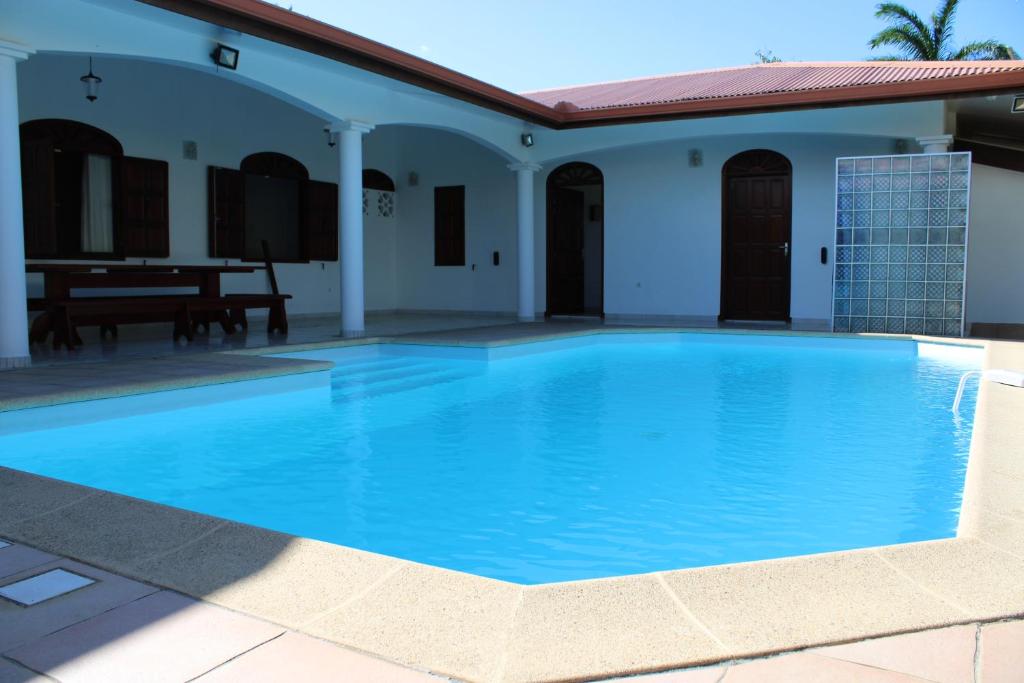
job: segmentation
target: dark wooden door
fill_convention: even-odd
[[[551,200],[551,215],[549,219],[548,250],[548,313],[555,315],[584,314],[584,193],[577,190],[555,187],[548,190],[553,193]]]
[[[723,229],[722,319],[788,321],[790,310],[791,185],[789,173],[729,176],[726,170]]]

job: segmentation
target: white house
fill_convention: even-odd
[[[654,319],[693,325],[722,319],[778,321],[797,328],[959,334],[975,323],[1024,324],[1024,103],[1024,61],[916,63],[789,63],[758,65],[516,94],[258,0],[38,0],[0,4],[0,367],[16,367],[29,362],[27,299],[42,296],[42,276],[26,272],[26,264],[73,262],[225,264],[258,258],[260,241],[268,240],[291,315],[341,312],[344,335],[362,334],[365,311],[451,311],[510,314],[529,321],[544,315],[601,315],[610,320]],[[261,273],[231,279],[240,292],[265,287]],[[94,101],[86,98],[89,73],[101,80]]]

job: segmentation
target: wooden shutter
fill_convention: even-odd
[[[120,161],[120,189],[121,233],[124,256],[166,258],[169,254],[168,163],[163,161],[130,157],[123,157]]]
[[[25,252],[26,258],[43,258],[57,256],[58,247],[55,214],[54,181],[54,153],[52,145],[48,140],[23,140],[21,144],[21,159]]]
[[[242,258],[244,253],[245,239],[245,192],[244,174],[236,170],[210,166],[208,174],[209,250],[210,256],[224,258]]]
[[[338,254],[338,184],[316,181],[305,181],[302,186],[302,219],[303,243],[305,247],[305,256],[308,260],[325,261],[337,261]]]
[[[435,187],[435,229],[434,233],[435,249],[435,266],[465,266],[465,213],[464,209],[465,193],[465,186]]]

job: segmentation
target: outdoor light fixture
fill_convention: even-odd
[[[83,83],[86,93],[86,99],[91,102],[96,101],[98,97],[98,89],[102,79],[94,74],[92,68],[92,59],[90,56],[89,61],[89,72],[79,79]]]
[[[325,134],[328,147],[332,148],[335,147],[336,143],[334,136],[332,132],[329,127],[325,126],[323,130]]]
[[[525,133],[521,135],[521,144],[525,147],[531,147],[534,145],[534,141],[532,133]]]
[[[211,55],[213,60],[218,66],[233,70],[237,69],[239,54],[238,50],[219,43]]]
[[[1011,106],[1011,113],[1024,114],[1024,95],[1015,95],[1013,99]]]

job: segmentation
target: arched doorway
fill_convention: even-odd
[[[724,164],[722,173],[723,211],[722,236],[721,302],[720,320],[790,321],[791,239],[791,184],[792,168],[788,159],[775,151],[759,149],[742,152],[732,157]]]
[[[597,167],[584,162],[571,162],[558,167],[551,172],[547,180],[547,280],[546,315],[603,315],[604,221],[603,198],[603,175]]]

